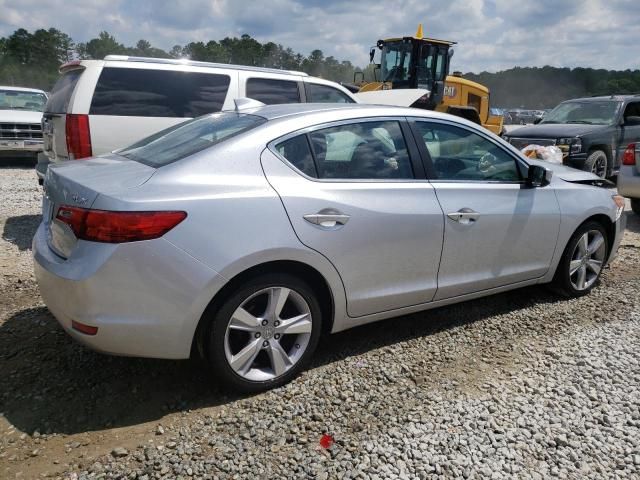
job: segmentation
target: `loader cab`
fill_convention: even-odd
[[[450,60],[453,53],[452,42],[431,39],[411,37],[405,37],[396,39],[379,40],[376,47],[381,50],[380,63],[380,81],[391,85],[391,89],[414,89],[419,88],[429,90],[430,94],[423,107],[432,109],[441,102],[444,94],[444,83],[448,73]]]

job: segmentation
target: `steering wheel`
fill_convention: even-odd
[[[477,165],[477,170],[485,174],[491,174],[495,172],[495,167],[498,162],[496,156],[488,152],[487,151],[480,159]]]

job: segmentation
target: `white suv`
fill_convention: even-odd
[[[109,152],[129,145],[142,138],[190,118],[213,112],[234,108],[234,99],[246,97],[268,104],[309,102],[320,103],[359,103],[352,93],[338,84],[299,72],[202,62],[109,55],[103,60],[85,60],[66,63],[60,69],[61,76],[55,84],[46,105],[42,121],[45,157],[37,165],[38,176],[43,179],[48,163],[84,158]]]

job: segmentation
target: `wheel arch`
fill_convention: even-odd
[[[192,341],[191,356],[199,356],[204,359],[205,349],[205,340],[208,325],[207,320],[230,294],[250,278],[267,273],[287,273],[298,277],[307,282],[318,296],[318,300],[322,311],[322,333],[330,333],[333,329],[336,307],[333,293],[327,280],[316,268],[297,260],[274,260],[252,266],[237,274],[228,281],[212,298],[199,319]]]

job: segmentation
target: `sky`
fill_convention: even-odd
[[[227,36],[250,35],[261,42],[272,41],[306,55],[316,48],[340,60],[348,60],[359,67],[367,65],[369,48],[380,38],[415,34],[418,22],[423,23],[425,36],[457,41],[451,69],[467,72],[498,71],[517,66],[589,67],[621,70],[640,68],[640,0],[389,0],[383,1],[283,0],[0,0],[0,36],[7,36],[20,27],[30,30],[55,27],[70,35],[77,42],[85,42],[105,30],[129,47],[143,37],[154,46],[168,50],[175,44],[184,45],[192,41],[219,40]]]

